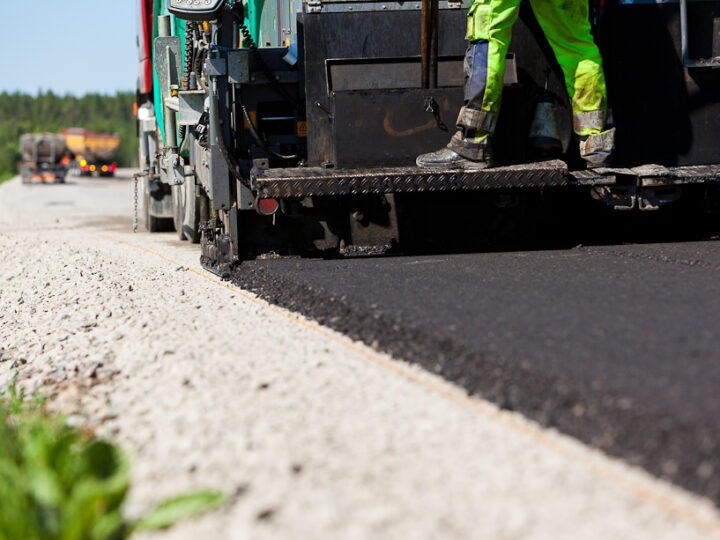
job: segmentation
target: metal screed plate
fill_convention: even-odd
[[[252,175],[252,185],[261,198],[293,198],[311,196],[359,195],[367,194],[473,190],[540,186],[559,186],[568,184],[568,170],[565,162],[554,160],[545,162],[510,166],[473,171],[458,170],[434,171],[415,167],[360,169],[330,169],[311,167],[255,170]]]

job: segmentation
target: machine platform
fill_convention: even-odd
[[[256,170],[252,176],[252,186],[261,198],[296,198],[310,196],[326,196],[473,190],[541,186],[561,186],[569,183],[568,168],[564,161],[555,160],[543,162],[473,171],[459,170],[435,171],[414,167],[355,169],[343,169],[308,167]]]
[[[720,166],[714,165],[671,167],[648,165],[632,168],[602,168],[577,171],[569,171],[567,165],[561,160],[548,161],[471,171],[461,170],[433,171],[416,167],[349,169],[307,167],[255,170],[252,175],[252,186],[261,198],[297,198],[309,196],[326,196],[474,190],[576,185],[596,186],[611,185],[657,186],[713,182],[720,182]]]

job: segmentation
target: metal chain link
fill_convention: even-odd
[[[136,233],[138,226],[138,187],[139,175],[135,173],[134,178],[134,204],[133,227],[133,232]]]

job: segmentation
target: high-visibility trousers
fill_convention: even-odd
[[[582,138],[603,132],[608,119],[607,93],[601,55],[591,35],[587,0],[530,0],[530,4],[563,72],[568,95],[572,103],[574,132]],[[465,103],[456,122],[460,131],[452,141],[461,145],[468,136],[476,141],[482,140],[494,132],[501,103],[506,58],[513,25],[518,16],[521,0],[475,0],[468,11],[468,24],[466,40],[470,41],[465,60],[466,83],[465,88]]]

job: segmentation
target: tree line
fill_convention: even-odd
[[[18,162],[21,158],[19,148],[19,138],[23,133],[46,132],[58,132],[69,127],[84,128],[90,131],[106,133],[117,133],[120,137],[120,146],[116,160],[120,166],[136,166],[138,161],[136,127],[133,109],[135,94],[131,92],[120,92],[113,96],[94,94],[88,94],[82,97],[56,95],[50,90],[34,96],[21,93],[0,92],[0,179],[16,174]]]

